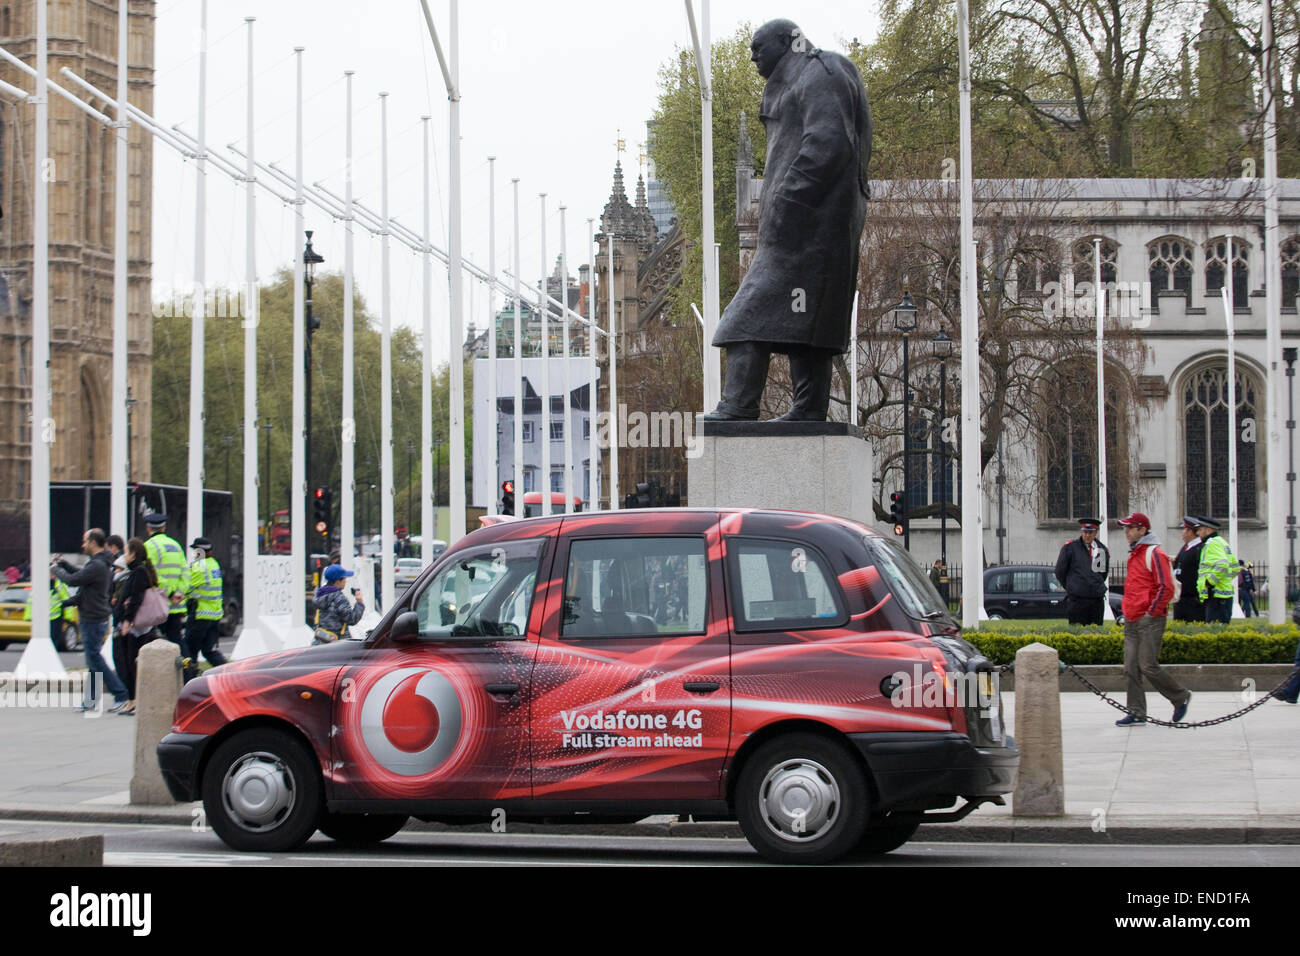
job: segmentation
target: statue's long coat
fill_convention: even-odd
[[[780,352],[782,345],[803,345],[846,352],[868,191],[867,169],[872,139],[871,117],[865,90],[856,67],[842,55],[817,50],[802,52],[790,51],[782,59],[765,86],[760,115],[766,129],[767,153],[761,197],[756,254],[737,292],[723,314],[712,343],[717,346],[746,341],[771,343]]]

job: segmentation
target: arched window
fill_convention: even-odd
[[[1184,456],[1184,513],[1226,518],[1229,512],[1228,482],[1229,398],[1226,364],[1208,364],[1187,375],[1181,388]],[[1263,391],[1255,376],[1238,365],[1236,372],[1238,518],[1258,518],[1258,501],[1256,443],[1253,439],[1260,409],[1257,396],[1263,396]]]
[[[1094,237],[1085,237],[1075,242],[1072,248],[1072,269],[1076,284],[1082,281],[1092,281],[1095,274],[1095,262]],[[1117,282],[1117,247],[1112,240],[1103,238],[1101,245],[1101,276],[1103,284]]]
[[[1227,249],[1227,237],[1220,237],[1210,241],[1205,248],[1206,258],[1205,275],[1207,296],[1218,296],[1223,288],[1226,269]],[[1232,237],[1233,265],[1232,270],[1233,278],[1232,293],[1234,308],[1240,308],[1248,305],[1249,284],[1248,255],[1249,246],[1243,239]]]
[[[1182,291],[1190,304],[1193,270],[1193,245],[1186,240],[1171,235],[1152,242],[1148,247],[1149,277],[1154,295],[1167,291]]]
[[[1281,277],[1282,307],[1287,308],[1296,308],[1298,293],[1300,293],[1300,236],[1293,236],[1281,245]]]
[[[1027,237],[1017,252],[1015,263],[1018,294],[1041,293],[1048,283],[1059,282],[1062,268],[1062,253],[1061,244],[1051,237],[1038,235]]]
[[[1051,519],[1070,519],[1094,515],[1098,512],[1097,463],[1096,370],[1091,360],[1057,366],[1049,372],[1044,396],[1047,407],[1051,409],[1043,431],[1043,449],[1045,485],[1044,517]],[[1128,473],[1125,443],[1120,440],[1123,430],[1123,407],[1120,388],[1110,380],[1113,373],[1108,370],[1106,393],[1107,506],[1110,515],[1120,515],[1128,511]]]

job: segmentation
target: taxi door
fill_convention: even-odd
[[[731,722],[730,659],[716,514],[695,512],[631,514],[566,519],[552,572],[532,686],[533,793],[538,800],[718,799]]]

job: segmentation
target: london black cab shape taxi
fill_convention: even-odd
[[[863,526],[825,515],[773,511],[669,509],[501,520],[466,536],[425,571],[366,638],[260,656],[212,670],[186,685],[157,756],[172,794],[179,800],[203,799],[208,820],[225,843],[239,850],[282,851],[302,845],[317,829],[341,842],[376,842],[395,834],[411,815],[427,820],[481,821],[504,809],[508,819],[630,820],[657,813],[694,814],[696,819],[737,819],[753,848],[776,862],[826,862],[850,851],[885,853],[907,842],[920,822],[953,820],[1011,790],[1019,753],[1003,729],[993,666],[965,641],[929,582],[902,552]]]

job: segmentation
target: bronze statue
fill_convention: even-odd
[[[872,143],[871,116],[860,73],[847,57],[813,48],[793,22],[781,19],[766,23],[753,35],[751,60],[766,82],[760,114],[767,133],[767,152],[755,257],[737,292],[723,314],[712,344],[726,349],[726,377],[721,403],[705,420],[756,420],[772,353],[788,354],[794,389],[793,407],[777,421],[825,421],[828,412],[833,356],[847,351],[850,319],[868,191],[867,167]]]

